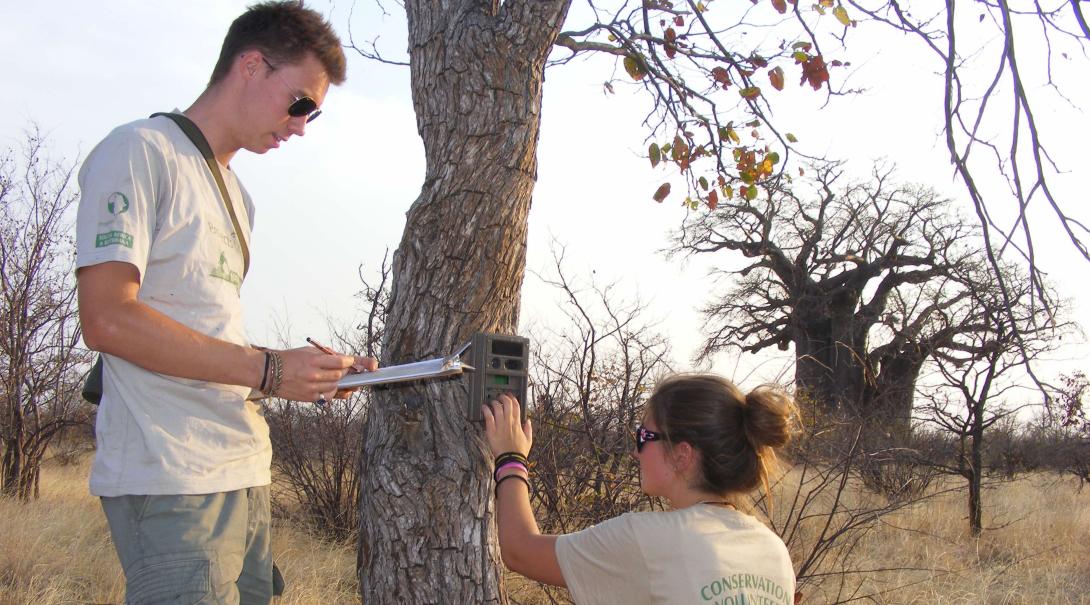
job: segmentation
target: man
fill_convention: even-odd
[[[269,495],[271,451],[268,427],[254,398],[256,391],[298,401],[325,402],[349,367],[375,370],[375,360],[325,353],[311,346],[278,352],[250,347],[244,335],[239,293],[245,270],[254,205],[228,165],[241,148],[261,155],[303,132],[318,114],[329,86],[345,80],[345,59],[339,39],[322,16],[294,1],[255,4],[231,24],[208,87],[184,114],[200,129],[219,167],[229,200],[224,200],[208,162],[180,126],[164,115],[115,128],[89,155],[79,174],[81,193],[77,223],[77,274],[81,323],[87,346],[104,354],[104,389],[96,427],[97,449],[90,479],[91,493],[100,497],[125,574],[128,603],[268,603],[274,590],[274,571],[269,544]]]

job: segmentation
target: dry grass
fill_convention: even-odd
[[[994,486],[985,495],[985,523],[989,528],[979,540],[968,535],[964,494],[950,494],[889,516],[861,542],[855,555],[862,566],[895,570],[864,575],[861,593],[871,596],[861,602],[884,604],[957,604],[1090,603],[1090,489],[1079,493],[1075,482],[1046,475],[1034,475]],[[73,466],[49,466],[42,471],[41,500],[28,505],[0,499],[0,605],[98,603],[121,603],[124,586],[101,509],[85,488],[89,460]],[[274,548],[289,585],[281,604],[320,604],[357,603],[353,545],[325,543],[296,528],[279,525],[274,530]],[[548,603],[533,584],[510,576],[508,586],[518,603]],[[807,604],[829,602],[828,586],[803,588]]]
[[[967,520],[967,503],[964,491],[948,495],[890,516],[860,544],[859,558],[875,567],[897,568],[901,570],[869,575],[863,587],[865,593],[877,593],[872,602],[883,604],[967,604],[1090,603],[1090,489],[1079,493],[1077,482],[1052,475],[1037,474],[994,485],[984,493],[985,531],[978,539],[970,536]]]
[[[120,567],[108,536],[105,518],[97,501],[89,495],[86,484],[90,459],[86,463],[69,466],[46,466],[41,473],[41,500],[27,504],[0,498],[0,604],[120,603],[123,589]]]
[[[27,504],[0,499],[0,605],[59,605],[94,603],[122,603],[124,590],[123,576],[109,537],[105,518],[97,499],[89,495],[87,485],[90,457],[70,467],[50,465],[42,469],[41,500]],[[278,525],[274,529],[273,548],[288,585],[287,593],[277,603],[295,605],[357,603],[355,573],[355,545],[323,542],[298,529]]]
[[[881,518],[863,537],[849,558],[855,569],[869,571],[836,577],[837,569],[819,569],[817,573],[832,573],[820,581],[801,586],[804,605],[846,602],[886,605],[899,604],[954,605],[969,604],[1004,605],[1090,603],[1090,488],[1079,493],[1077,481],[1043,474],[1019,477],[1016,481],[994,484],[984,493],[984,535],[974,539],[969,533],[967,518],[967,499],[964,491],[945,494]],[[518,605],[544,605],[552,602],[535,583],[508,574],[508,587]],[[851,504],[879,501],[881,497],[860,491],[857,485],[844,499]],[[932,486],[938,491],[962,486],[950,479]],[[778,491],[785,491],[798,476],[789,472]],[[824,516],[811,518],[809,525],[824,524]],[[838,592],[838,581],[843,579],[849,590]],[[785,507],[789,499],[782,493],[776,500]]]

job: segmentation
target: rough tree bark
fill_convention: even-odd
[[[445,353],[477,331],[515,332],[524,272],[527,220],[535,178],[544,64],[571,0],[484,2],[407,1],[413,103],[426,155],[426,174],[421,193],[408,212],[404,235],[394,258],[392,287],[382,360],[386,366]],[[377,393],[370,412],[361,468],[361,529],[358,569],[362,596],[367,603],[504,603],[494,527],[490,459],[477,426],[466,419],[467,390],[460,381],[416,384]]]

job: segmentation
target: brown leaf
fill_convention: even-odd
[[[666,182],[659,186],[653,195],[653,199],[657,202],[662,203],[669,194],[671,189],[670,183]]]
[[[778,66],[768,71],[769,81],[776,90],[783,90],[784,84],[784,73],[782,67]]]
[[[665,51],[668,58],[673,58],[676,54],[678,46],[677,43],[677,35],[675,30],[671,27],[666,29],[664,35],[665,42],[664,45]]]
[[[718,66],[712,69],[712,74],[714,79],[725,87],[729,85],[730,81],[729,72],[724,67]]]
[[[800,83],[808,82],[814,90],[820,90],[822,83],[828,82],[829,76],[827,68],[821,55],[817,55],[802,63],[802,76]]]
[[[708,193],[707,202],[709,209],[714,211],[717,207],[718,201],[718,196],[717,192],[713,189]]]
[[[787,5],[785,0],[772,0],[772,4],[775,9],[781,14],[785,13],[787,9]]]

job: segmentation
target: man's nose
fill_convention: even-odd
[[[290,133],[300,137],[304,136],[307,122],[307,116],[301,116],[299,117],[294,117],[290,118],[288,124]]]

